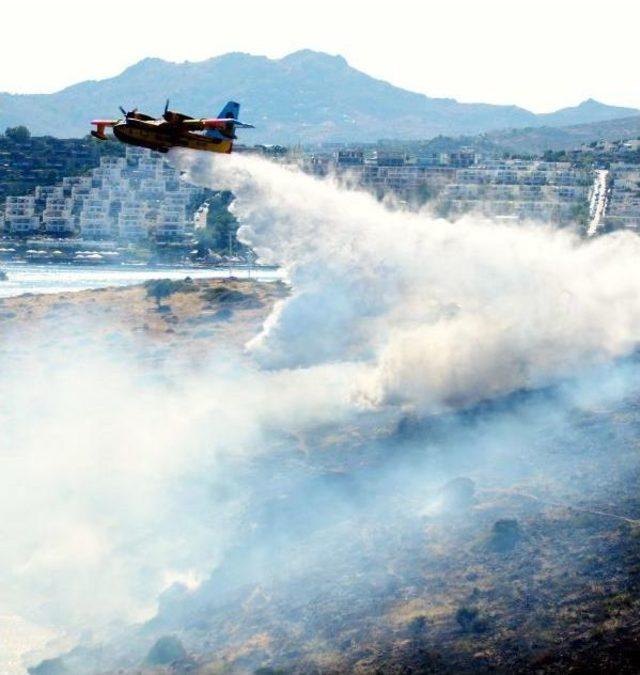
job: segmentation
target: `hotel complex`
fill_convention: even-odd
[[[0,226],[6,235],[24,236],[47,235],[54,237],[78,236],[87,241],[109,240],[123,242],[166,241],[181,241],[193,235],[193,213],[203,200],[203,190],[180,179],[179,172],[170,165],[164,157],[145,149],[128,146],[125,157],[102,157],[99,166],[93,169],[89,175],[65,177],[60,184],[51,186],[38,186],[32,195],[7,197],[4,212],[0,212]]]

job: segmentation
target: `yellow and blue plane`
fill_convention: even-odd
[[[97,126],[90,134],[100,140],[109,140],[104,130],[111,127],[116,138],[122,142],[166,153],[171,147],[183,147],[199,150],[222,153],[231,153],[236,136],[235,128],[254,128],[253,125],[243,123],[238,120],[240,104],[230,100],[216,118],[195,118],[169,110],[168,99],[162,117],[156,118],[134,110],[127,112],[122,108],[123,118],[116,120],[93,120],[91,124]]]

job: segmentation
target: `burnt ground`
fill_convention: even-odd
[[[640,454],[640,398],[632,394],[610,406],[571,406],[555,391],[527,394],[475,411],[429,419],[369,415],[338,427],[311,430],[304,438],[283,438],[278,455],[260,459],[277,467],[261,491],[250,520],[222,565],[194,592],[177,586],[163,595],[157,616],[146,624],[131,627],[106,644],[88,644],[30,671],[38,674],[69,673],[337,673],[640,673]],[[104,292],[113,315],[126,317],[132,305],[136,320],[123,319],[123,330],[142,330],[153,336],[157,349],[189,350],[196,358],[212,339],[244,340],[262,322],[272,302],[286,292],[278,286],[230,288],[243,293],[222,299],[226,286],[216,281],[203,285],[223,289],[207,293],[204,287],[162,301],[172,309],[160,310],[141,288]],[[193,339],[201,312],[216,315],[223,308],[246,320],[234,326],[228,315],[204,323],[212,333]],[[18,321],[29,299],[4,301],[5,321]],[[56,312],[55,302],[81,302],[74,298],[36,300],[30,312]]]

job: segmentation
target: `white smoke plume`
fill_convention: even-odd
[[[371,197],[257,158],[236,155],[213,158],[177,153],[173,157],[191,179],[215,189],[232,189],[242,238],[266,261],[282,264],[292,286],[290,296],[276,307],[260,334],[248,346],[251,359],[215,351],[199,371],[162,368],[98,340],[92,349],[79,342],[72,351],[58,348],[56,336],[47,335],[37,344],[15,335],[0,354],[0,427],[0,606],[4,612],[58,631],[90,628],[98,633],[115,621],[135,621],[154,614],[159,594],[175,581],[196,587],[237,543],[239,530],[252,532],[251,509],[257,495],[285,474],[294,485],[298,474],[316,476],[320,471],[301,462],[298,435],[315,428],[355,420],[364,408],[387,425],[389,408],[408,406],[432,414],[554,382],[632,352],[640,335],[640,237],[623,232],[585,242],[573,233],[538,224],[502,225],[469,217],[452,224],[423,213],[393,212]],[[476,452],[498,452],[539,433],[550,407],[527,418],[503,421]],[[271,548],[285,547],[287,530],[274,525],[280,539],[258,542],[260,560],[278,560]],[[307,506],[305,482],[290,511],[323,520],[322,509]],[[413,478],[419,495],[431,479],[447,477],[447,467],[441,466]],[[609,377],[607,396],[618,398],[628,391],[629,376]],[[92,326],[80,324],[60,329],[91,337]],[[383,506],[385,489],[383,477],[375,499]],[[465,434],[452,445],[467,449]],[[464,453],[451,470],[468,462]]]
[[[231,189],[237,197],[232,208],[241,222],[240,237],[266,261],[282,263],[293,285],[293,295],[282,304],[250,347],[262,362],[273,367],[303,365],[322,362],[360,360],[372,365],[372,371],[356,390],[362,398],[377,404],[404,402],[431,411],[469,405],[524,388],[535,388],[587,367],[630,353],[640,339],[640,238],[631,232],[620,232],[585,242],[574,232],[536,223],[501,224],[469,216],[452,224],[425,213],[392,212],[368,194],[342,189],[330,180],[320,180],[258,158],[239,155],[220,159],[182,154],[177,159],[191,179],[211,187]]]

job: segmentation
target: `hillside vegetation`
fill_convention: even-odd
[[[100,143],[91,138],[80,138],[62,139],[49,136],[36,137],[25,135],[8,134],[0,135],[0,204],[10,195],[21,195],[30,193],[38,185],[51,185],[60,182],[63,177],[81,174],[97,166],[104,155],[124,156],[124,146],[118,143]]]
[[[548,150],[571,150],[592,142],[600,140],[612,141],[640,137],[640,115],[618,119],[553,128],[548,126],[533,128],[515,129],[487,134],[486,140],[512,152],[541,154]]]

